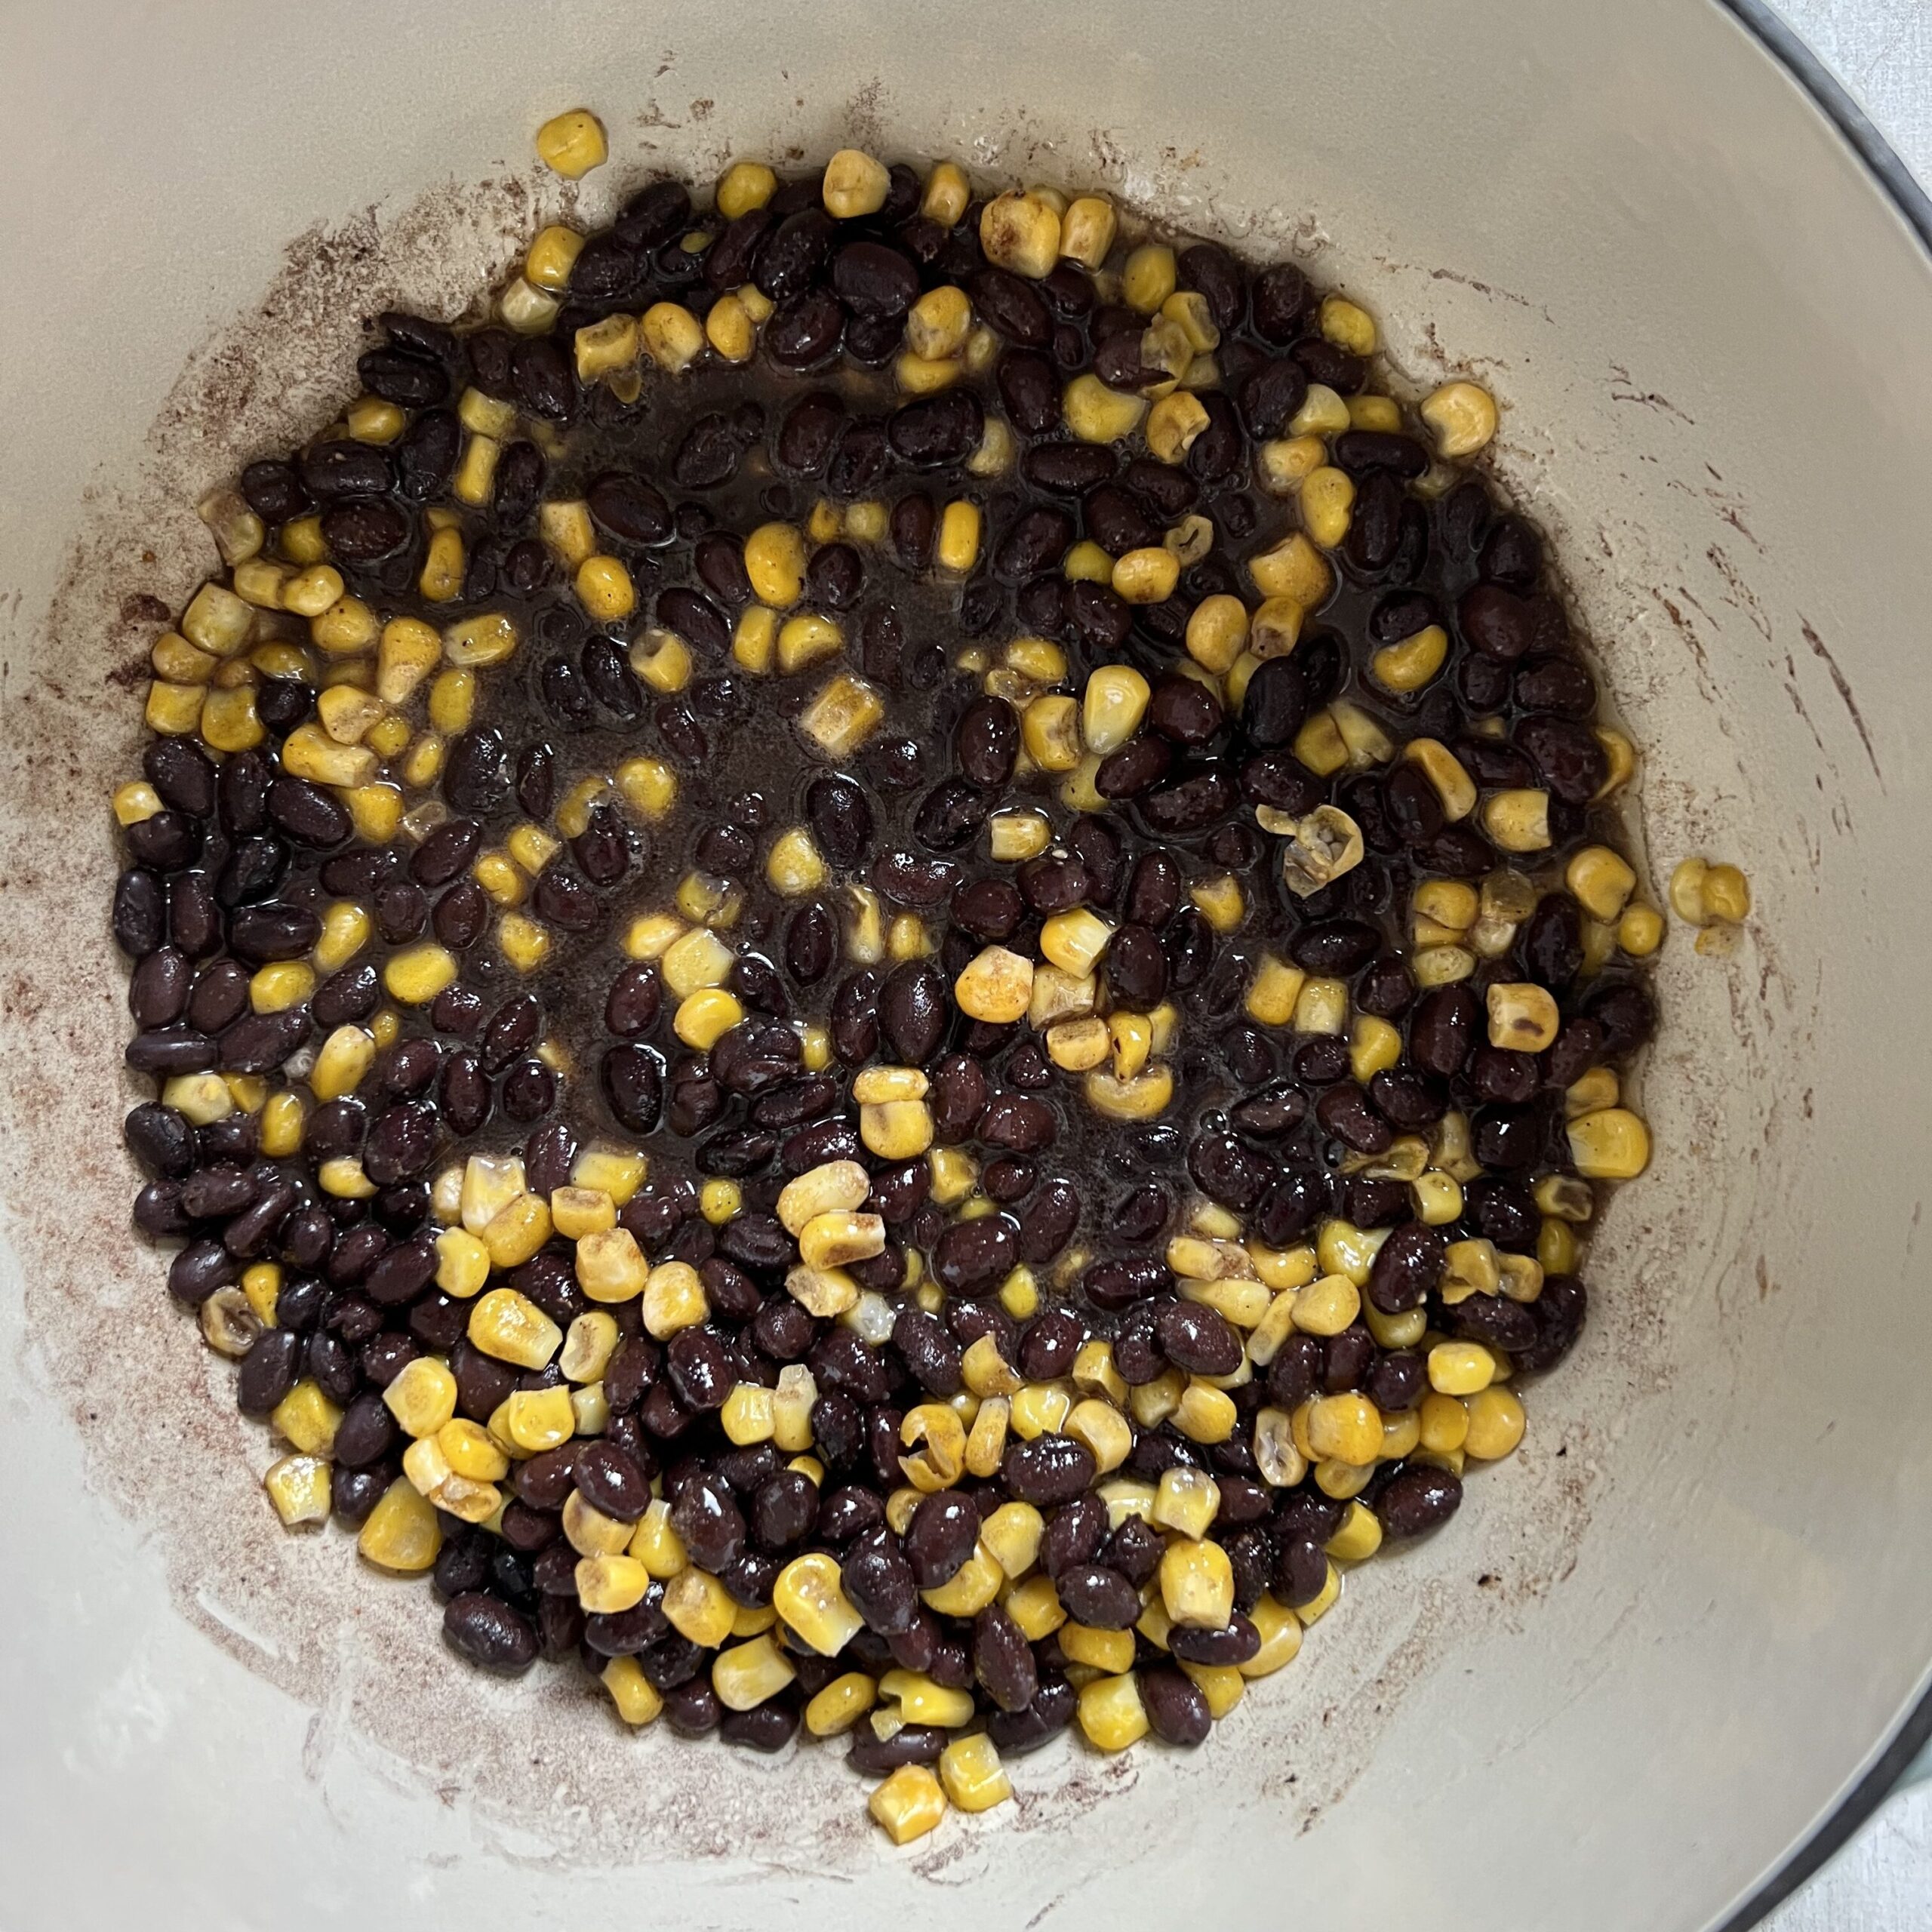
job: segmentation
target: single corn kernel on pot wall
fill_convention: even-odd
[[[14,26],[13,182],[28,259],[90,265],[0,294],[11,432],[0,473],[9,900],[6,1441],[18,1460],[8,1756],[21,1914],[321,1924],[662,1906],[701,1923],[898,1921],[966,1883],[1002,1918],[1112,1922],[1185,1859],[1214,1906],[1531,1926],[1721,1924],[1829,1813],[1912,1712],[1926,1670],[1923,1353],[1911,1300],[1925,1054],[1912,1021],[1926,679],[1899,613],[1925,608],[1932,285],[1919,244],[1828,124],[1726,13],[1672,0],[1556,28],[1463,0],[1436,10],[1159,21],[982,11],[972,55],[863,8],[706,23],[586,5],[552,24],[488,5],[431,29],[345,7],[330,48],[192,8],[150,28]],[[1475,1806],[1509,1821],[1508,1872],[1455,1887]],[[1068,43],[1164,50],[1075,72]]]

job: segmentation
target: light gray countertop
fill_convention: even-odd
[[[1932,0],[1773,0],[1778,10],[1832,70],[1921,183],[1932,188]],[[1900,1791],[1884,1804],[1833,1860],[1764,1921],[1764,1932],[1932,1932],[1932,1780]]]

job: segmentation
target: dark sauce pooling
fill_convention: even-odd
[[[141,1228],[174,1246],[168,1281],[292,1451],[269,1479],[285,1521],[340,1519],[386,1567],[433,1571],[454,1647],[491,1669],[573,1658],[603,1678],[624,1717],[776,1749],[798,1729],[844,1736],[895,1837],[928,1829],[943,1804],[998,1802],[1009,1757],[1079,1721],[1092,1743],[1198,1743],[1239,1680],[1284,1664],[1352,1562],[1454,1513],[1466,1466],[1515,1447],[1520,1378],[1555,1365],[1583,1324],[1579,1228],[1648,1152],[1618,1075],[1654,1025],[1639,967],[1657,935],[1618,847],[1629,744],[1607,728],[1532,526],[1453,465],[1494,432],[1494,404],[1465,383],[1408,408],[1374,390],[1374,322],[1285,263],[1256,269],[1211,243],[1124,236],[1098,198],[998,197],[849,154],[796,183],[734,169],[706,211],[675,181],[646,185],[602,234],[546,230],[491,327],[383,316],[348,417],[297,452],[264,455],[204,508],[229,566],[157,647],[144,780],[116,794],[128,849],[113,924],[134,965],[129,1066],[160,1086],[128,1119]]]

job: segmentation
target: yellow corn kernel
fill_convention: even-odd
[[[1352,354],[1364,357],[1374,352],[1378,342],[1374,319],[1363,308],[1340,296],[1331,294],[1323,299],[1318,313],[1318,327],[1324,340]]]
[[[795,525],[774,521],[756,528],[745,540],[743,560],[755,595],[764,603],[778,609],[788,608],[797,602],[803,592],[806,560],[804,539]]]
[[[1536,789],[1513,788],[1495,792],[1482,806],[1481,817],[1484,829],[1499,848],[1512,853],[1529,853],[1546,850],[1551,843],[1548,792]]]
[[[1114,244],[1118,221],[1112,203],[1104,196],[1089,195],[1075,198],[1068,205],[1062,217],[1059,249],[1063,257],[1074,261],[1092,271],[1102,267]]]
[[[736,997],[720,988],[706,988],[691,994],[681,1001],[673,1017],[673,1031],[682,1042],[700,1051],[706,1051],[744,1018],[743,1008]]]
[[[576,1566],[574,1577],[578,1601],[586,1611],[594,1614],[616,1614],[635,1607],[648,1593],[652,1580],[645,1566],[635,1558],[623,1554],[601,1553],[583,1556]]]
[[[1042,955],[1062,971],[1078,977],[1091,972],[1112,936],[1113,926],[1091,910],[1083,907],[1051,916],[1043,923],[1039,943]],[[989,1017],[987,1014],[973,1013],[972,1017]],[[1028,990],[1030,996],[1030,972]]]
[[[884,705],[876,691],[861,680],[842,673],[829,681],[798,717],[799,725],[826,758],[838,760],[850,755],[863,744],[884,718]],[[783,668],[786,634],[795,626],[810,627],[816,636],[822,629],[836,637],[836,629],[823,619],[801,617],[792,620],[780,633],[780,665]]]
[[[1325,465],[1312,472],[1302,483],[1298,496],[1304,528],[1309,539],[1324,549],[1334,549],[1348,534],[1355,491],[1352,480],[1340,469]]]
[[[1032,961],[1002,947],[990,945],[982,950],[955,978],[953,991],[955,1001],[968,1017],[998,1024],[1017,1021],[1026,1014],[1030,1002],[1034,972]]]
[[[1525,1428],[1524,1413],[1520,1400],[1506,1387],[1492,1386],[1475,1392],[1466,1403],[1469,1424],[1463,1447],[1469,1458],[1482,1460],[1497,1460],[1512,1453],[1521,1440]]]
[[[564,178],[574,180],[601,165],[608,158],[608,143],[601,122],[587,109],[575,109],[560,114],[544,122],[535,135],[536,151],[543,164]]]
[[[1634,958],[1648,958],[1657,951],[1665,937],[1665,925],[1662,916],[1655,909],[1643,905],[1631,905],[1623,912],[1616,928],[1617,945],[1627,955]]]
[[[431,724],[440,734],[453,737],[468,729],[474,713],[476,688],[475,672],[465,666],[445,670],[432,681],[428,701],[428,714]]]
[[[1297,531],[1270,549],[1251,558],[1247,566],[1251,579],[1266,598],[1284,598],[1308,611],[1324,601],[1334,581],[1331,568],[1306,534]],[[1304,492],[1317,471],[1301,485]]]
[[[1310,1452],[1318,1460],[1340,1461],[1353,1466],[1367,1466],[1376,1461],[1382,1437],[1381,1418],[1374,1404],[1363,1395],[1349,1393],[1317,1398],[1307,1407],[1307,1432]]]
[[[938,1775],[945,1794],[955,1808],[970,1814],[986,1810],[1012,1798],[1012,1785],[992,1741],[983,1732],[952,1740],[941,1752]]]
[[[1226,874],[1200,882],[1190,888],[1189,900],[1216,932],[1226,935],[1238,929],[1245,915],[1246,906],[1238,880],[1232,874]]]
[[[503,1425],[512,1444],[532,1454],[540,1453],[569,1440],[575,1432],[575,1417],[569,1389],[561,1386],[537,1390],[514,1391],[505,1406]]]
[[[1380,648],[1372,655],[1370,669],[1377,682],[1389,691],[1406,695],[1423,689],[1439,673],[1446,659],[1448,641],[1446,631],[1440,625],[1429,625],[1399,641]]]
[[[971,191],[967,176],[955,164],[946,161],[937,165],[926,179],[919,211],[943,228],[950,229],[958,223],[970,203]]]
[[[264,1474],[263,1485],[281,1522],[287,1527],[327,1521],[331,1508],[332,1486],[331,1465],[325,1458],[297,1454],[282,1457],[272,1464]]]
[[[663,1710],[663,1698],[647,1678],[634,1655],[614,1657],[605,1666],[601,1675],[621,1721],[633,1727],[641,1727],[655,1721]]]
[[[1554,1042],[1561,1019],[1554,998],[1545,988],[1533,983],[1494,982],[1487,989],[1487,1037],[1491,1045],[1534,1054],[1542,1051]]]
[[[318,647],[334,656],[358,655],[375,644],[380,626],[372,609],[359,598],[346,595],[310,620],[310,635]]]
[[[482,1296],[473,1307],[466,1329],[469,1340],[483,1353],[528,1370],[545,1367],[556,1353],[562,1341],[562,1332],[557,1324],[522,1294],[512,1288],[497,1288]]]
[[[163,685],[178,691],[183,687],[205,685],[212,678],[222,661],[193,645],[177,632],[169,632],[157,640],[150,654],[150,666]],[[173,701],[185,712],[189,701],[183,697]],[[181,729],[192,728],[192,719]]]
[[[553,224],[542,229],[534,238],[525,254],[523,276],[533,287],[555,294],[568,289],[573,266],[584,245],[585,236],[567,226]]]
[[[820,191],[826,211],[837,219],[860,218],[875,214],[884,205],[891,185],[889,171],[882,163],[861,150],[848,148],[835,152],[826,165]]]
[[[1062,1626],[1058,1634],[1063,1651],[1072,1663],[1111,1674],[1131,1670],[1135,1653],[1134,1635],[1131,1629],[1115,1630],[1092,1628],[1069,1622]]]
[[[720,1411],[721,1424],[729,1441],[740,1446],[771,1440],[775,1432],[774,1392],[755,1383],[740,1383],[735,1385]]]
[[[270,1094],[262,1109],[260,1130],[260,1152],[269,1158],[287,1158],[300,1150],[305,1124],[303,1110],[299,1098],[292,1092],[284,1091]]]
[[[1487,1387],[1494,1377],[1497,1365],[1494,1356],[1482,1344],[1470,1342],[1444,1342],[1431,1349],[1426,1360],[1430,1386],[1438,1394],[1455,1396],[1469,1395]]]
[[[433,1435],[454,1417],[457,1398],[455,1377],[440,1358],[426,1355],[414,1358],[395,1377],[383,1394],[384,1403],[403,1430],[413,1438]]]
[[[1418,407],[1419,415],[1435,435],[1438,455],[1447,460],[1475,454],[1493,439],[1498,427],[1498,413],[1494,398],[1482,386],[1466,380],[1455,380],[1437,387]]]
[[[675,774],[660,759],[635,757],[620,764],[614,775],[617,788],[627,804],[648,823],[655,823],[667,814],[675,804],[678,786]]]
[[[697,1270],[681,1261],[658,1263],[649,1270],[645,1284],[641,1313],[645,1329],[654,1339],[663,1340],[683,1329],[700,1324],[709,1318],[709,1308]]]
[[[948,1806],[944,1791],[932,1770],[924,1766],[909,1764],[899,1767],[872,1792],[866,1802],[869,1813],[896,1845],[903,1845],[933,1831],[942,1821]]]
[[[269,1414],[270,1426],[297,1451],[306,1454],[325,1456],[331,1454],[342,1412],[313,1380],[306,1379],[297,1383]]]
[[[634,1236],[629,1229],[613,1225],[583,1234],[577,1241],[574,1266],[577,1280],[588,1299],[602,1304],[616,1304],[634,1300],[645,1291],[649,1268]]]
[[[720,178],[715,192],[715,206],[719,214],[729,221],[766,205],[777,189],[777,177],[771,168],[761,162],[740,161],[734,163]]]
[[[1131,1078],[1118,1078],[1110,1071],[1097,1069],[1084,1075],[1082,1093],[1088,1105],[1106,1118],[1121,1121],[1142,1121],[1158,1118],[1172,1099],[1174,1088],[1172,1072],[1165,1065],[1155,1063]]]
[[[926,1152],[931,1145],[934,1128],[930,1109],[923,1100],[902,1100],[863,1105],[860,1109],[860,1137],[869,1150],[882,1159],[895,1162],[912,1159]]]
[[[946,1584],[921,1592],[922,1601],[942,1615],[971,1617],[995,1599],[1004,1580],[998,1566],[982,1543]]]
[[[743,301],[736,294],[726,294],[718,300],[706,312],[703,325],[706,339],[712,348],[728,363],[738,365],[750,361],[756,346],[756,328]]]
[[[816,1216],[807,1223],[798,1237],[800,1258],[807,1266],[821,1270],[844,1266],[851,1263],[869,1259],[883,1253],[886,1240],[884,1220],[878,1216],[835,1209]]]
[[[1380,1547],[1383,1540],[1383,1527],[1372,1511],[1358,1502],[1349,1503],[1340,1527],[1324,1546],[1327,1555],[1337,1561],[1354,1562],[1366,1560]]]
[[[1651,1148],[1647,1127],[1639,1116],[1626,1109],[1609,1106],[1571,1121],[1567,1129],[1572,1160],[1577,1173],[1587,1179],[1627,1180],[1641,1174],[1648,1164]]]
[[[614,1318],[598,1309],[577,1316],[569,1327],[558,1360],[559,1367],[569,1381],[583,1385],[601,1379],[618,1344],[621,1335]]]
[[[726,1709],[743,1711],[755,1708],[794,1681],[797,1672],[771,1635],[765,1633],[721,1651],[712,1667],[711,1680],[713,1690]]]
[[[379,1567],[398,1574],[417,1574],[432,1567],[441,1547],[441,1537],[435,1508],[406,1478],[398,1478],[380,1498],[358,1534],[359,1554]]]
[[[393,955],[383,968],[383,983],[390,995],[404,1004],[426,1005],[455,981],[460,970],[458,961],[449,949],[434,943],[424,943]]]
[[[1059,211],[1039,189],[1011,189],[989,200],[983,210],[979,230],[982,249],[989,263],[1029,278],[1038,278],[1051,272],[1058,259],[1061,245],[1061,221]]]
[[[1068,429],[1077,440],[1094,444],[1109,444],[1124,440],[1138,430],[1149,405],[1142,396],[1110,389],[1091,373],[1076,376],[1063,392],[1062,414]]]

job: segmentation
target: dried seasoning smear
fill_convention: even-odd
[[[318,1735],[351,1724],[447,1797],[464,1797],[577,1861],[745,1856],[795,1870],[860,1872],[878,1856],[876,1839],[835,1751],[797,1746],[777,1764],[656,1730],[633,1738],[612,1716],[599,1687],[544,1666],[508,1684],[485,1678],[445,1653],[432,1591],[371,1571],[339,1530],[295,1537],[282,1531],[259,1488],[269,1439],[233,1411],[231,1369],[205,1352],[195,1323],[167,1298],[162,1262],[128,1228],[133,1174],[120,1149],[125,971],[105,930],[113,857],[106,796],[136,757],[143,658],[156,631],[214,560],[193,504],[212,483],[328,420],[347,396],[365,318],[393,303],[455,318],[549,214],[532,184],[511,179],[445,189],[300,236],[266,298],[192,356],[148,435],[149,460],[138,481],[84,506],[66,572],[26,662],[6,667],[12,714],[0,786],[11,832],[5,888],[17,937],[0,986],[7,1025],[26,1044],[9,1055],[12,1104],[0,1120],[0,1167],[26,1277],[34,1380],[54,1391],[85,1441],[91,1480],[161,1549],[179,1613],[251,1667],[325,1713]],[[1566,1379],[1542,1441],[1518,1457],[1508,1495],[1463,1516],[1454,1549],[1426,1549],[1361,1574],[1350,1586],[1352,1615],[1318,1625],[1298,1663],[1255,1688],[1221,1741],[1217,1803],[1228,1803],[1228,1758],[1253,1764],[1252,1801],[1274,1827],[1309,1825],[1352,1783],[1403,1692],[1457,1641],[1506,1620],[1567,1573],[1592,1504],[1597,1456],[1632,1393],[1664,1374],[1663,1324],[1633,1248],[1678,1256],[1701,1247],[1691,1204],[1647,1194],[1638,1204],[1667,1224],[1632,1229],[1626,1210],[1598,1245],[1602,1280],[1580,1374]],[[1023,1832],[1059,1826],[1140,1778],[1172,1780],[1177,1798],[1200,1789],[1206,1764],[1151,1748],[1106,1762],[1066,1742],[1013,1765],[1020,1801],[998,1828]],[[967,1856],[971,1840],[944,1836],[918,1857],[935,1877]]]

